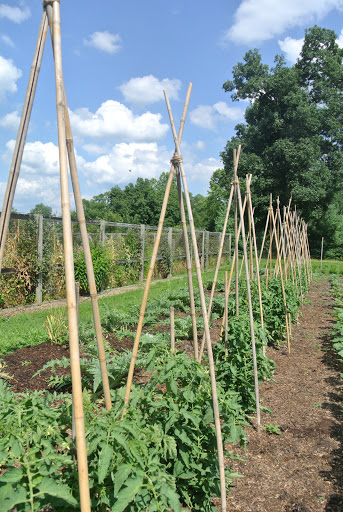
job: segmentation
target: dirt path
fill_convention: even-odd
[[[275,381],[261,384],[260,393],[263,406],[271,409],[272,413],[262,412],[261,425],[279,426],[280,434],[269,434],[263,430],[259,435],[253,427],[248,428],[248,442],[246,452],[235,448],[235,453],[240,454],[244,461],[234,461],[231,465],[233,471],[245,475],[243,479],[238,479],[228,498],[228,510],[246,512],[334,512],[343,511],[342,401],[343,381],[340,377],[343,367],[339,368],[335,354],[330,348],[330,334],[332,327],[333,300],[330,295],[328,277],[312,282],[311,290],[302,308],[298,326],[294,326],[290,356],[284,348],[280,350],[268,349],[268,354],[276,363]]]

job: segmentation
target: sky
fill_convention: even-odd
[[[226,143],[235,133],[235,125],[244,121],[245,102],[233,102],[221,85],[232,78],[232,69],[249,49],[259,48],[264,63],[272,65],[276,54],[283,54],[288,65],[294,64],[300,52],[305,29],[317,25],[334,30],[339,44],[343,46],[343,0],[215,0],[210,3],[206,0],[156,0],[121,2],[114,0],[91,1],[87,0],[60,0],[62,63],[82,197],[90,199],[118,185],[123,188],[138,178],[158,178],[162,172],[169,172],[171,159],[175,149],[163,92],[167,90],[177,131],[188,85],[193,84],[181,147],[189,192],[207,195],[212,172],[223,167],[220,156]],[[2,205],[42,14],[42,0],[0,0],[0,209]],[[49,35],[45,47],[13,208],[25,214],[38,203],[50,205],[54,214],[60,214],[61,209],[54,65]]]

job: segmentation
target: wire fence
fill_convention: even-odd
[[[4,308],[31,303],[36,303],[65,297],[65,283],[62,218],[45,218],[41,215],[32,215],[12,214],[0,280],[0,307]],[[87,221],[87,230],[92,252],[92,257],[95,275],[97,272],[98,258],[101,254],[101,266],[106,261],[106,270],[96,284],[99,291],[135,284],[143,284],[148,271],[158,228],[153,226],[97,221]],[[153,278],[166,278],[186,272],[186,259],[185,242],[182,230],[177,228],[163,228]],[[222,233],[196,230],[197,245],[202,269],[206,269],[217,261]],[[82,257],[82,241],[78,223],[75,219],[72,223],[74,253],[74,264],[80,274],[80,265],[84,264]],[[231,259],[231,234],[226,234],[223,247],[223,258]],[[190,242],[191,261],[194,265],[192,245]],[[189,242],[192,237],[188,231]],[[85,286],[83,292],[88,293]]]

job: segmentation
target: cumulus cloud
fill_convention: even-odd
[[[121,143],[114,145],[110,152],[102,156],[91,162],[85,162],[82,168],[83,173],[86,175],[87,181],[89,186],[95,183],[100,184],[106,184],[106,186],[125,185],[130,182],[135,181],[138,177],[147,178],[157,178],[161,173],[170,169],[170,159],[172,155],[163,147],[159,147],[156,142],[151,143]]]
[[[300,54],[304,42],[304,38],[298,39],[294,39],[290,37],[287,37],[283,40],[279,40],[278,43],[280,48],[285,54],[286,59],[292,63],[295,63]]]
[[[26,176],[28,175],[32,176],[37,175],[41,176],[54,175],[59,176],[59,162],[58,147],[52,143],[43,143],[39,141],[28,143],[25,144],[21,168],[22,173]],[[6,144],[7,150],[7,155],[12,155],[15,147],[15,140],[11,140]]]
[[[168,130],[168,125],[161,123],[161,114],[154,114],[146,112],[140,116],[135,116],[132,111],[122,104],[116,101],[108,100],[102,104],[96,112],[92,113],[86,108],[80,109],[70,113],[71,124],[74,133],[80,136],[86,137],[111,139],[116,138],[130,142],[150,142],[155,141],[163,137]]]
[[[132,78],[127,82],[126,82],[119,87],[126,101],[131,103],[145,105],[154,103],[159,101],[164,100],[163,90],[167,91],[170,100],[178,100],[178,94],[181,88],[181,81],[177,79],[169,79],[167,78],[160,80],[152,75],[147,76]]]
[[[0,118],[0,126],[7,129],[15,131],[18,129],[19,124],[20,120],[20,117],[17,110],[12,112],[7,114],[4,117]]]
[[[317,22],[333,10],[338,9],[343,10],[343,0],[249,0],[243,0],[236,11],[234,17],[234,23],[226,34],[225,39],[240,44],[250,44],[267,40],[281,34],[286,30],[292,27],[310,23]]]
[[[0,56],[0,101],[3,101],[6,97],[6,93],[13,93],[17,91],[17,86],[16,82],[22,75],[21,70],[17,68],[11,60],[8,60]]]
[[[15,45],[11,38],[5,34],[1,36],[1,40],[8,46],[12,47],[13,49],[15,46]]]
[[[23,212],[27,211],[36,204],[42,202],[60,210],[61,199],[60,188],[59,164],[58,147],[52,143],[43,143],[39,141],[26,143],[24,150],[21,168],[15,195],[15,202],[14,206]],[[11,161],[15,145],[15,140],[9,140],[6,145],[7,151],[1,156],[7,165]]]
[[[239,108],[230,107],[224,102],[219,102],[213,105],[200,105],[193,110],[190,114],[190,121],[194,124],[202,128],[214,131],[216,130],[220,122],[235,121],[242,119],[244,115],[244,111]]]
[[[29,18],[31,15],[30,9],[27,7],[22,8],[9,6],[8,4],[0,4],[0,18],[5,18],[9,19],[9,20],[19,24]]]
[[[88,39],[84,39],[84,44],[87,46],[93,47],[101,51],[112,54],[116,53],[120,50],[121,46],[121,37],[117,34],[113,34],[107,31],[102,32],[98,31],[91,34]]]

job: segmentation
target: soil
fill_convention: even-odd
[[[291,351],[289,355],[286,347],[268,348],[268,356],[276,362],[275,381],[263,382],[260,388],[261,405],[272,412],[261,411],[261,431],[257,432],[255,416],[251,418],[251,422],[246,429],[248,440],[246,449],[228,445],[228,449],[236,456],[238,460],[226,460],[232,471],[245,477],[235,479],[235,485],[228,494],[227,507],[228,511],[255,512],[343,512],[343,483],[342,446],[343,438],[342,421],[343,381],[340,377],[343,368],[331,346],[333,300],[330,294],[329,279],[324,277],[314,281],[302,307],[298,322],[292,329]],[[1,358],[7,363],[6,373],[12,376],[11,383],[16,391],[47,389],[46,378],[49,374],[49,370],[36,377],[31,378],[47,361],[69,355],[69,349],[46,342],[38,346],[21,349]],[[117,351],[133,348],[133,339],[118,340],[110,334],[107,339]],[[220,319],[212,329],[212,339],[218,339],[220,324]],[[192,349],[188,342],[182,342],[180,347],[192,353]],[[137,371],[136,380],[143,383],[147,377]],[[70,369],[59,369],[68,375]]]

